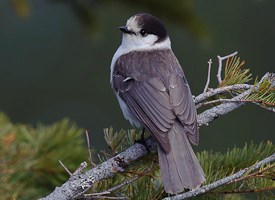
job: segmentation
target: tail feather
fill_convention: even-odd
[[[168,135],[171,148],[170,153],[165,153],[159,146],[158,149],[159,161],[162,179],[163,179],[164,188],[167,193],[176,194],[181,192],[185,189],[193,189],[199,187],[205,180],[205,176],[203,171],[189,142],[186,132],[182,126],[182,125],[176,122],[173,127],[169,132]]]

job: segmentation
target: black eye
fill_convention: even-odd
[[[145,35],[146,37],[148,33],[144,30],[146,29],[142,29],[141,28],[140,33],[144,38]]]

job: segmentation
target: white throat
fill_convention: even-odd
[[[147,41],[146,41],[135,40],[129,37],[136,37],[128,34],[123,34],[122,42],[121,44],[113,56],[110,68],[111,71],[110,76],[110,81],[112,84],[112,77],[114,66],[116,62],[119,57],[132,51],[147,51],[154,50],[171,49],[171,42],[168,36],[165,40],[164,40],[158,43],[153,43],[152,45],[152,40],[154,41],[158,40],[156,38],[156,36],[152,35],[148,36],[152,38],[147,38]]]
[[[165,40],[158,42],[156,42],[158,38],[157,37],[157,36],[150,34],[147,36],[143,38],[144,37],[139,37],[135,35],[131,34],[123,34],[122,41],[122,42],[118,50],[121,49],[127,53],[131,51],[145,50],[162,49],[167,49],[171,48],[171,43],[169,38],[168,36]]]

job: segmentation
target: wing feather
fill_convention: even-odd
[[[164,108],[156,101],[155,100],[147,91],[145,87],[141,87],[142,93],[145,101],[144,102],[146,106],[150,108],[151,112],[154,113],[155,118],[157,119],[160,124],[166,128],[166,129],[162,131],[166,132],[171,128],[171,124],[175,123],[174,122],[175,116],[170,110]],[[168,117],[169,115],[173,117],[170,118]]]
[[[113,87],[117,90],[119,95],[125,102],[128,107],[137,117],[142,123],[154,136],[161,146],[166,152],[170,152],[170,145],[167,133],[172,126],[176,117],[172,109],[166,89],[164,90],[160,83],[156,85],[157,81],[161,80],[152,80],[153,84],[145,82],[139,82],[132,79],[126,80],[121,76],[117,75],[113,77]]]
[[[186,81],[184,76],[182,77],[181,77],[175,74],[171,75],[169,80],[170,88],[170,100],[173,107],[174,112],[183,125],[187,131],[189,140],[194,144],[198,144],[199,137],[197,123],[197,118],[195,105],[193,101],[192,95],[189,87]]]
[[[115,65],[112,77],[112,85],[115,91],[125,103],[127,107],[146,129],[150,131],[158,142],[163,151],[170,152],[170,143],[167,135],[169,131],[178,120],[187,131],[188,137],[193,144],[197,144],[199,138],[196,115],[196,111],[191,92],[182,70],[176,58],[171,50],[164,50],[162,51],[132,52],[119,58],[115,64]],[[139,59],[134,58],[137,54]]]

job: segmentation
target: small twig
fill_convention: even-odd
[[[124,182],[114,187],[107,190],[109,192],[115,191],[116,190],[124,186],[128,185],[134,181],[145,175],[152,170],[153,164],[155,163],[152,163],[143,173],[142,175],[137,175],[132,178],[132,179],[124,181]]]
[[[269,191],[275,190],[275,187],[269,187],[265,188],[258,189],[244,190],[240,190],[226,191],[210,192],[208,193],[223,194],[228,194],[243,193],[259,193]]]
[[[238,103],[239,102],[249,103],[253,103],[257,105],[270,111],[275,112],[275,108],[273,107],[265,107],[261,105],[262,101],[254,100],[238,99],[240,100],[226,99],[218,98],[220,99],[217,99],[201,103],[196,106],[196,108],[199,108],[206,105],[217,103],[234,102]],[[271,104],[265,103],[268,105],[273,106],[275,105]]]
[[[132,179],[124,181],[120,184],[113,187],[105,191],[97,193],[85,194],[85,197],[89,197],[100,196],[109,194],[113,191],[117,190],[122,187],[127,185],[133,182],[139,178],[140,178],[140,176],[136,176],[132,178]]]
[[[265,79],[269,79],[275,76],[274,73],[269,73],[267,72],[261,79],[257,85],[252,87],[251,88],[232,98],[231,100],[236,101],[234,102],[226,102],[219,105],[211,108],[199,114],[197,119],[198,123],[199,126],[204,125],[208,125],[208,122],[212,121],[217,118],[227,113],[232,111],[239,107],[244,105],[245,103],[246,102],[241,102],[239,101],[243,99],[253,91],[257,91],[260,85]]]
[[[262,104],[255,102],[253,102],[253,103],[262,108],[272,112],[275,112],[275,107],[267,107],[262,105]]]
[[[275,161],[275,152],[274,154],[249,167],[239,171],[236,173],[212,183],[197,189],[171,197],[164,198],[163,200],[180,200],[185,199],[203,194],[222,185],[229,183],[231,183],[235,180],[243,176],[246,172],[250,170],[254,170],[258,169],[264,165]]]
[[[124,181],[120,184],[113,187],[107,190],[108,193],[109,191],[109,193],[113,191],[118,190],[118,189],[127,185],[128,185],[141,177],[142,176],[134,176],[132,179]]]
[[[83,171],[87,166],[87,162],[83,161],[85,162],[82,162],[72,175],[74,176],[77,175],[81,174]]]
[[[262,100],[253,100],[245,99],[241,101],[246,102],[257,103],[261,105],[264,104],[268,106],[273,106],[274,108],[275,104],[273,103],[265,102]],[[270,111],[272,111],[271,109]]]
[[[212,59],[209,59],[208,64],[208,72],[206,84],[204,88],[203,92],[204,94],[207,90],[209,86],[211,73]]]
[[[145,175],[152,170],[153,164],[155,163],[152,163],[143,173],[142,175],[135,175],[132,179],[124,181],[120,184],[113,187],[103,192],[98,193],[86,194],[87,197],[88,195],[92,197],[95,196],[99,196],[109,194],[114,191],[120,189],[120,188],[125,186],[128,185],[141,177]]]
[[[110,192],[108,191],[104,191],[102,192],[87,194],[83,194],[83,196],[88,197],[101,196],[110,194]]]
[[[86,198],[100,198],[117,199],[127,199],[127,197],[116,197],[102,196],[105,195],[110,194],[112,192],[116,190],[120,189],[120,188],[130,184],[141,177],[142,176],[137,175],[132,178],[133,179],[127,180],[125,181],[120,184],[115,186],[111,188],[106,191],[98,193],[86,194],[83,195],[85,199]],[[153,162],[152,165],[145,170],[143,175],[147,174],[147,173],[152,170]]]
[[[195,104],[198,104],[215,95],[227,92],[229,92],[241,90],[246,90],[251,88],[255,86],[254,85],[244,84],[238,84],[234,85],[226,86],[214,89],[211,89],[207,92],[201,94],[196,97],[195,98]]]
[[[86,167],[87,167],[87,163],[86,162],[82,162],[79,166],[74,172],[75,173],[71,173],[67,167],[63,164],[61,160],[59,160],[59,162],[61,165],[70,176],[71,177],[75,176],[76,175],[81,174]]]
[[[103,196],[93,196],[92,199],[109,199],[122,200],[126,200],[129,198],[125,197],[117,197]],[[91,199],[91,196],[86,196],[86,195],[83,197],[81,198],[87,199]]]
[[[222,81],[222,74],[221,76],[222,70],[222,61],[230,57],[231,57],[235,56],[238,52],[237,51],[233,53],[223,57],[219,56],[219,55],[217,56],[219,64],[218,69],[217,75],[218,83],[220,84]]]
[[[253,103],[262,108],[272,112],[275,112],[275,108],[273,103],[264,102],[260,100],[255,100],[241,99],[237,100],[229,99],[216,99],[211,101],[205,102],[202,101],[204,101],[209,98],[218,94],[226,92],[230,92],[238,90],[249,89],[256,86],[252,85],[246,84],[235,84],[237,85],[227,86],[215,89],[212,89],[209,91],[201,94],[196,97],[195,98],[196,107],[197,109],[203,106],[215,103],[234,102],[245,102],[245,103],[249,102]],[[266,104],[267,106],[263,106],[262,104]],[[272,106],[270,107],[266,107],[268,106]],[[199,103],[202,102],[204,102],[203,103]]]
[[[71,177],[73,175],[69,170],[62,162],[60,159],[59,162],[60,164],[70,176]]]
[[[89,157],[88,158],[93,168],[94,167],[97,165],[92,161],[92,153],[90,143],[89,132],[86,128],[85,130],[86,140],[87,141],[88,151],[88,155]]]
[[[240,177],[240,178],[234,180],[233,182],[235,183],[241,181],[245,179],[248,179],[261,176],[263,173],[269,170],[270,170],[270,169],[275,167],[275,165],[271,165],[266,167],[265,168],[260,170],[253,173],[248,174],[248,175]]]
[[[127,173],[134,175],[141,176],[145,175],[144,172],[139,172],[131,171],[127,171]],[[149,175],[147,175],[148,177],[153,178],[153,176]]]
[[[236,101],[235,99],[235,101],[231,99],[223,99],[219,98],[221,99],[217,99],[201,103],[196,106],[197,109],[203,106],[205,106],[211,104],[218,103],[233,102],[242,102],[242,100],[238,100]]]

